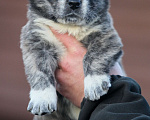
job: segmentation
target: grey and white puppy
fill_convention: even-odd
[[[100,97],[107,93],[108,90],[111,86],[110,82],[109,69],[113,66],[115,62],[119,61],[122,55],[122,46],[121,40],[113,26],[112,19],[108,11],[109,7],[109,0],[29,0],[28,11],[28,20],[27,24],[23,27],[21,37],[21,47],[23,55],[23,59],[25,67],[25,71],[27,76],[28,81],[31,87],[30,96],[30,101],[27,109],[32,113],[36,115],[40,115],[49,114],[44,117],[53,120],[73,120],[77,119],[79,113],[79,109],[74,106],[66,99],[56,92],[55,85],[56,82],[54,73],[58,66],[58,63],[61,57],[66,51],[66,49],[60,41],[58,41],[51,31],[49,27],[50,27],[56,30],[60,33],[67,33],[73,36],[82,43],[85,48],[87,48],[87,52],[84,58],[83,62],[85,79],[84,81],[84,85],[85,98],[92,100],[92,101],[100,99]],[[56,111],[53,113],[51,112]]]

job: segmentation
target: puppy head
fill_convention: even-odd
[[[44,17],[55,21],[64,24],[81,25],[85,25],[90,23],[99,18],[103,13],[107,12],[109,5],[109,0],[30,0],[30,5],[32,9],[33,10],[37,12],[40,15]]]

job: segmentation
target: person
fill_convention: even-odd
[[[56,31],[52,29],[52,31],[57,38],[57,39],[61,41],[66,48],[66,52],[65,54],[61,59],[59,63],[59,69],[56,70],[56,75],[57,83],[56,88],[58,92],[67,98],[74,104],[78,107],[82,109],[79,116],[79,120],[133,120],[150,120],[150,108],[147,102],[143,96],[141,94],[141,89],[139,85],[132,78],[126,77],[122,77],[125,76],[119,64],[117,62],[114,66],[110,71],[111,79],[111,83],[112,85],[109,90],[107,94],[101,97],[99,100],[95,101],[91,101],[84,98],[84,78],[83,65],[82,61],[84,56],[85,55],[87,50],[83,47],[81,43],[76,40],[73,36],[69,36],[68,34],[60,34],[56,32]]]

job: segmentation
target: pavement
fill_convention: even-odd
[[[29,99],[29,86],[27,82],[25,77],[23,64],[21,52],[19,47],[20,35],[21,27],[26,24],[27,18],[26,20],[27,0],[4,0],[0,2],[0,120],[32,120],[33,117],[26,109]],[[134,78],[140,85],[142,90],[142,94],[150,104],[150,98],[149,93],[150,89],[149,85],[150,85],[150,29],[150,9],[149,4],[150,6],[150,0],[127,0],[123,1],[117,0],[111,0],[111,7],[110,11],[113,17],[114,21],[114,25],[123,41],[124,47],[124,53],[123,62],[128,76]]]

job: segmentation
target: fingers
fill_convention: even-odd
[[[64,72],[62,69],[57,69],[55,72],[55,74],[57,82],[61,84],[62,83],[60,83],[63,78],[65,77]]]
[[[67,82],[68,78],[68,73],[64,71],[61,69],[57,69],[55,72],[55,74],[57,82],[58,83],[61,85],[68,83],[70,82]]]
[[[57,69],[55,72],[55,76],[57,81],[56,88],[57,91],[60,92],[61,92],[62,87],[63,83],[62,83],[64,79],[65,75],[63,71],[61,69]]]
[[[61,58],[58,64],[61,69],[65,72],[72,72],[72,67],[73,69],[75,65],[76,66],[75,62],[76,63],[82,63],[84,55],[85,55],[87,51],[86,48],[82,47],[81,43],[74,38],[73,36],[69,36],[66,32],[66,34],[61,34],[56,31],[55,30],[51,28],[52,31],[57,38],[59,40],[60,40],[67,49],[67,53],[62,57]]]
[[[78,52],[81,48],[83,46],[80,42],[76,40],[76,38],[72,36],[67,34],[68,33],[62,34],[58,33],[58,32],[51,28],[50,28],[52,32],[53,32],[55,36],[59,41],[63,43],[63,44],[68,50],[69,51],[74,52]]]
[[[66,72],[62,71],[64,70],[58,69],[57,69],[55,73],[56,79],[57,80],[56,89],[59,93],[63,93],[64,91],[64,94],[67,87],[68,89],[69,85],[70,87],[72,83],[70,82],[72,81],[68,81],[70,75]]]

